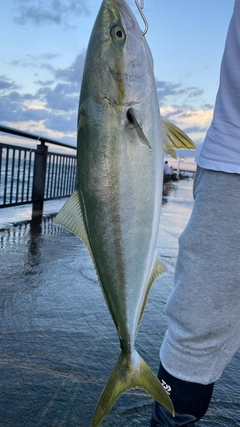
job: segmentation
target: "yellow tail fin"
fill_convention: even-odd
[[[168,395],[157,378],[153,373],[150,368],[137,352],[136,350],[130,361],[129,354],[125,353],[123,350],[109,378],[101,395],[94,413],[92,423],[92,427],[98,427],[109,412],[120,395],[131,388],[142,388],[152,396],[156,400],[164,406],[174,415],[174,409],[171,401]]]

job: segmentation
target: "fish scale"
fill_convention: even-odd
[[[160,217],[163,174],[163,162],[164,146],[171,151],[173,146],[193,148],[192,143],[186,135],[173,125],[163,120],[160,113],[153,69],[153,63],[150,50],[134,15],[124,0],[103,0],[91,34],[86,57],[79,103],[77,152],[78,188],[58,214],[55,221],[79,236],[85,243],[92,258],[105,299],[119,335],[121,353],[101,395],[93,416],[92,427],[99,426],[120,395],[128,389],[140,387],[169,409],[174,415],[174,410],[169,397],[154,374],[135,349],[135,339],[151,285],[155,278],[165,270],[156,251],[156,246]]]

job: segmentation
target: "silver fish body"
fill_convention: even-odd
[[[78,176],[80,201],[91,248],[103,291],[123,345],[129,347],[129,352],[133,349],[136,332],[146,295],[146,291],[153,267],[160,214],[163,155],[163,147],[161,133],[160,114],[149,48],[132,13],[124,1],[105,0],[102,4],[90,41],[86,59],[79,110],[78,141]],[[118,31],[120,40],[115,39]]]
[[[140,386],[174,413],[171,401],[160,383],[135,349],[135,340],[139,323],[142,316],[151,284],[164,269],[156,253],[156,244],[159,225],[162,193],[163,153],[167,138],[163,131],[153,70],[152,56],[146,41],[132,12],[124,0],[103,0],[90,39],[86,56],[80,98],[78,120],[77,164],[78,168],[78,188],[54,220],[81,237],[87,246],[93,261],[105,299],[115,324],[120,339],[121,353],[118,361],[112,372],[99,401],[93,417],[92,427],[98,426],[110,410],[117,398],[126,390]],[[171,133],[170,125],[165,122],[164,127]],[[172,143],[178,133],[175,128]]]

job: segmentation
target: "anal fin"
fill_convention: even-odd
[[[139,317],[138,324],[140,323],[146,304],[151,287],[154,281],[159,275],[163,274],[166,270],[165,266],[163,265],[161,260],[159,254],[156,252],[154,261],[151,273],[145,295],[144,301],[143,303],[141,312]]]

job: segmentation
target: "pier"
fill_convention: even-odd
[[[0,263],[1,267],[0,290],[0,427],[90,427],[92,415],[98,399],[109,375],[117,360],[120,351],[116,330],[103,298],[89,254],[81,240],[61,227],[53,224],[53,214],[12,225],[0,231]],[[173,279],[178,249],[178,237],[188,221],[193,206],[192,193],[192,181],[180,181],[163,202],[158,242],[158,250],[168,271],[155,281],[150,292],[145,311],[138,331],[136,348],[156,374],[159,362],[159,348],[167,326],[164,311],[166,302],[173,285]],[[208,414],[196,425],[200,427],[231,427],[240,425],[240,352],[238,352],[216,385]],[[122,395],[102,424],[103,427],[148,427],[151,414],[152,398],[137,388]]]
[[[47,201],[67,197],[71,195],[76,188],[76,148],[64,143],[48,138],[0,125],[0,132],[6,134],[17,137],[15,145],[0,142],[0,209],[10,207],[32,204],[32,219],[43,216],[44,202]],[[23,145],[23,141],[27,144],[31,140],[30,146]],[[73,154],[68,154],[67,149],[75,153]],[[61,149],[66,151],[61,153]]]

